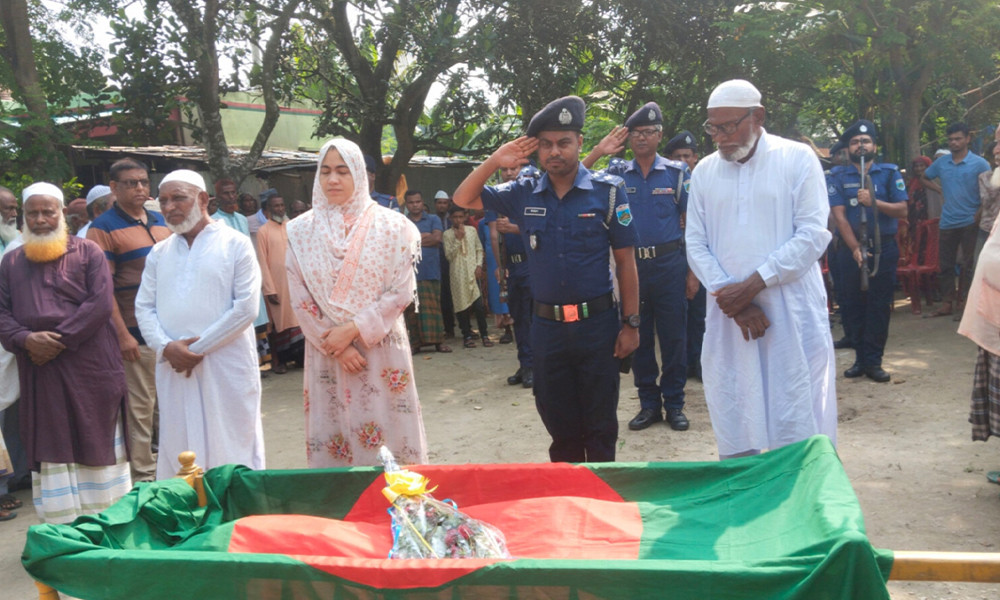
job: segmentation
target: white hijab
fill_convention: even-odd
[[[312,194],[313,208],[287,223],[288,242],[298,262],[306,285],[320,309],[334,320],[356,314],[380,298],[385,288],[364,275],[372,273],[394,273],[400,256],[374,249],[414,245],[414,240],[408,239],[405,228],[392,225],[393,220],[373,201],[367,191],[367,174],[362,152],[356,144],[346,139],[338,138],[324,144],[320,152]],[[350,170],[354,183],[353,193],[345,203],[336,206],[327,199],[320,181],[320,167],[331,148],[337,150]],[[357,276],[364,255],[363,276]],[[415,250],[419,255],[419,235],[415,241]]]

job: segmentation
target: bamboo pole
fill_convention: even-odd
[[[1000,583],[1000,553],[953,552],[895,551],[893,566],[889,575],[889,580],[922,581],[946,581],[986,583]]]

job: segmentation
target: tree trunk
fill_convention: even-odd
[[[20,93],[20,98],[31,118],[23,127],[25,151],[37,157],[38,160],[26,162],[34,165],[30,174],[35,178],[60,179],[68,174],[68,166],[62,155],[57,152],[55,141],[58,132],[49,114],[46,96],[42,88],[33,54],[26,0],[3,0],[0,4],[0,22],[5,34],[7,43],[3,50],[3,56],[9,64]]]

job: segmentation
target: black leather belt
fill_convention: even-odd
[[[526,259],[526,255],[522,253],[510,253],[507,257],[508,262],[512,264],[518,264],[524,262]]]
[[[546,319],[564,322],[573,322],[593,317],[611,308],[615,305],[613,294],[609,293],[603,296],[578,304],[558,305],[550,305],[535,301],[534,306],[535,315]]]
[[[674,252],[682,247],[682,240],[680,239],[674,241],[657,245],[644,247],[635,247],[636,258],[640,260],[652,259],[661,256]]]

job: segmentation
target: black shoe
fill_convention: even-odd
[[[866,374],[866,368],[859,363],[854,363],[851,367],[844,372],[844,377],[849,378],[856,378]]]
[[[663,417],[661,411],[657,409],[641,409],[639,413],[629,422],[628,426],[630,430],[637,431],[647,428],[653,424],[662,421]]]
[[[844,337],[840,339],[835,341],[834,341],[833,345],[835,349],[848,349],[854,347],[851,341],[848,338]]]
[[[507,327],[504,334],[498,340],[500,344],[509,344],[513,342],[513,335],[511,331],[510,327]]]
[[[666,420],[672,429],[678,431],[685,431],[689,429],[689,422],[681,409],[667,409],[666,414]]]
[[[533,388],[533,372],[532,368],[523,368],[523,379],[522,386],[525,388]]]
[[[515,374],[507,378],[507,385],[516,385],[523,382],[523,369],[519,368]]]
[[[868,378],[880,383],[890,382],[891,377],[889,373],[888,373],[879,366],[870,366],[865,368],[864,373]]]

